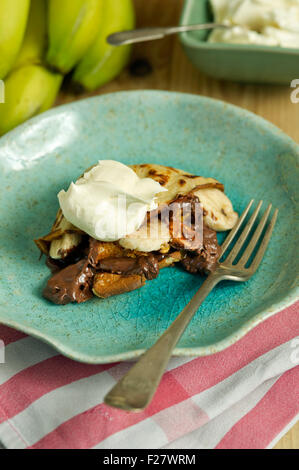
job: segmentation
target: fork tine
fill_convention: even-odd
[[[223,255],[232,241],[235,237],[239,229],[247,215],[254,201],[254,199],[252,199],[249,203],[245,210],[244,210],[237,223],[232,229],[221,246],[221,256]]]
[[[262,218],[251,239],[245,251],[237,264],[239,266],[245,266],[245,265],[252,253],[259,239],[268,219],[272,206],[270,203]]]
[[[238,254],[240,250],[245,242],[252,227],[257,217],[261,207],[263,201],[260,201],[257,206],[250,219],[246,225],[234,246],[232,250],[228,256],[226,260],[226,263],[232,263]]]
[[[263,257],[271,237],[277,218],[278,213],[278,209],[276,209],[270,222],[267,229],[263,239],[257,253],[254,258],[251,264],[250,269],[254,272],[255,272],[259,265]]]

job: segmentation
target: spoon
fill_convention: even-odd
[[[131,30],[127,30],[118,32],[111,34],[107,37],[107,41],[110,45],[117,46],[159,39],[169,35],[174,34],[190,31],[200,30],[204,30],[218,28],[229,28],[228,25],[213,23],[208,23],[204,24],[198,24],[181,26],[165,27],[154,27],[142,28]]]

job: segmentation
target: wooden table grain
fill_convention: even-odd
[[[299,142],[299,104],[292,103],[291,96],[293,89],[289,86],[260,85],[244,84],[217,80],[207,77],[195,68],[185,56],[180,45],[178,37],[172,36],[162,40],[135,45],[132,53],[131,64],[138,59],[146,59],[152,67],[152,71],[144,76],[137,76],[130,73],[128,68],[116,79],[95,92],[75,95],[65,88],[61,93],[56,104],[61,104],[98,94],[103,94],[123,90],[148,89],[157,89],[184,92],[213,97],[242,107],[267,119],[280,128],[297,142]],[[184,0],[135,0],[138,26],[170,25],[177,24]],[[299,449],[299,423],[296,423],[275,446],[276,449]]]

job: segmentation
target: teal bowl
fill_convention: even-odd
[[[58,208],[57,193],[99,159],[114,159],[129,164],[149,162],[173,166],[195,174],[214,177],[223,182],[236,210],[240,213],[252,197],[272,204],[279,209],[279,216],[270,244],[260,267],[252,279],[243,283],[223,282],[214,289],[200,308],[175,349],[175,355],[191,356],[211,354],[232,344],[257,324],[292,303],[297,298],[296,279],[298,272],[298,145],[274,126],[249,112],[222,102],[193,95],[152,91],[118,93],[96,97],[55,108],[29,121],[0,139],[0,176],[1,200],[0,225],[0,322],[23,331],[49,343],[63,354],[80,361],[92,363],[112,362],[136,357],[153,344],[193,296],[203,281],[203,277],[190,274],[176,266],[162,270],[159,277],[138,290],[106,299],[94,298],[84,304],[53,305],[42,297],[42,290],[50,274],[32,239],[48,233]]]
[[[195,66],[208,75],[215,78],[252,83],[290,84],[292,80],[299,77],[299,49],[295,48],[288,48],[254,45],[246,45],[215,43],[208,43],[207,39],[209,32],[205,31],[199,31],[195,32],[181,33],[181,42],[187,55]],[[204,23],[213,21],[212,13],[210,9],[209,0],[185,0],[184,6],[180,21],[181,25]]]

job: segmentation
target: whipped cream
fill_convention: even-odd
[[[229,29],[217,29],[213,30],[208,39],[209,42],[219,42],[245,44],[251,44],[286,47],[291,48],[299,48],[299,0],[210,0],[214,14],[214,18],[217,23],[222,23],[233,26]]]
[[[147,212],[158,208],[155,201],[157,193],[168,191],[152,178],[139,178],[131,168],[119,162],[111,160],[100,160],[98,164],[86,173],[74,183],[72,182],[67,191],[61,190],[58,194],[59,203],[64,216],[71,223],[97,240],[106,241],[116,241],[136,231],[142,225]]]

